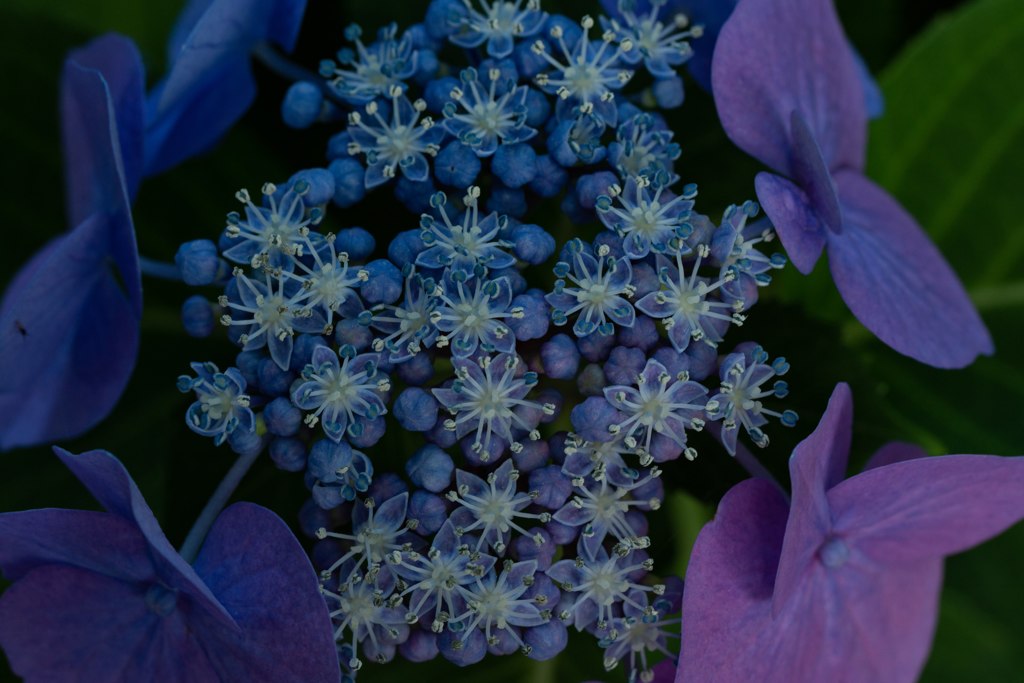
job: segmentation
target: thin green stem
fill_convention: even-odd
[[[195,558],[210,529],[242,479],[261,452],[257,450],[253,453],[238,457],[210,498],[189,532],[180,550],[180,555],[190,564]]]

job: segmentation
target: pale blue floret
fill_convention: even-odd
[[[458,586],[457,589],[466,607],[465,611],[453,617],[448,627],[463,640],[467,638],[477,629],[481,630],[489,645],[497,645],[499,635],[510,638],[526,654],[532,649],[523,642],[516,627],[530,627],[542,625],[551,618],[550,611],[540,609],[533,599],[524,595],[533,584],[538,565],[535,560],[515,563],[507,560],[500,574],[494,569],[466,586]]]
[[[235,196],[245,207],[245,217],[235,212],[228,214],[225,233],[230,242],[237,242],[223,252],[225,258],[235,263],[255,267],[268,266],[272,268],[290,270],[293,266],[294,256],[301,256],[309,240],[304,234],[304,228],[308,233],[308,226],[317,224],[323,215],[318,208],[307,213],[303,198],[310,186],[304,181],[300,181],[286,191],[279,199],[275,198],[278,188],[272,183],[264,184],[261,191],[266,205],[258,206],[253,203],[247,190],[239,190]],[[312,233],[312,239],[317,239],[319,235]]]
[[[632,296],[634,290],[631,285],[632,272],[629,260],[624,257],[617,259],[610,255],[610,249],[606,244],[598,247],[596,257],[587,252],[582,242],[576,238],[567,245],[573,256],[571,265],[561,261],[553,270],[558,277],[553,292],[546,296],[546,300],[552,307],[552,320],[557,325],[564,325],[570,316],[578,315],[572,331],[579,337],[584,337],[596,332],[609,336],[614,330],[615,325],[628,328],[634,324],[635,312],[632,304],[625,298]]]
[[[383,354],[390,363],[401,363],[410,359],[423,349],[432,347],[438,335],[438,331],[431,321],[431,316],[437,304],[437,300],[433,295],[435,284],[432,278],[425,278],[410,267],[404,283],[404,297],[394,306],[383,305],[373,309],[372,316],[368,321],[371,327],[382,332],[385,336],[375,338],[371,344],[375,352]]]
[[[368,270],[350,267],[348,253],[335,250],[335,234],[329,233],[318,240],[318,246],[310,241],[308,230],[304,230],[305,252],[310,259],[295,259],[295,268],[286,275],[299,283],[307,294],[301,304],[306,308],[317,308],[326,320],[324,332],[329,333],[332,329],[335,315],[344,318],[354,318],[364,309],[356,290],[369,278]],[[313,261],[308,266],[306,260]]]
[[[460,506],[451,516],[457,538],[471,534],[477,537],[474,549],[479,552],[490,548],[500,555],[504,555],[513,531],[528,537],[533,537],[538,546],[544,542],[543,537],[527,530],[521,525],[529,521],[545,523],[551,520],[551,515],[545,512],[539,513],[527,512],[526,508],[533,504],[539,495],[537,491],[523,492],[518,490],[519,471],[514,468],[513,460],[505,460],[498,469],[488,474],[485,480],[461,469],[456,471],[456,488],[446,495],[448,500]]]
[[[432,612],[431,630],[437,634],[442,631],[451,615],[459,612],[459,598],[456,587],[466,585],[490,571],[496,562],[495,558],[471,549],[456,533],[455,527],[451,521],[446,521],[434,538],[428,551],[424,555],[411,550],[394,555],[394,570],[407,584],[401,595],[410,596],[406,620],[411,623]]]
[[[393,658],[396,646],[408,638],[409,630],[401,604],[401,596],[395,592],[396,583],[390,573],[370,572],[364,575],[354,570],[347,572],[343,571],[335,591],[323,586],[320,591],[328,601],[330,616],[335,625],[335,641],[346,642],[351,651],[345,653],[348,661],[342,661],[353,673],[361,669],[360,648],[363,656],[382,664]]]
[[[306,366],[302,373],[303,382],[293,389],[291,397],[296,406],[309,412],[304,421],[311,427],[321,422],[326,435],[337,443],[345,434],[360,436],[366,421],[372,421],[388,413],[383,398],[390,390],[390,379],[376,368],[380,357],[376,354],[357,354],[352,346],[345,344],[338,354],[328,347],[319,346],[313,351],[311,363]]]
[[[454,44],[467,48],[474,48],[486,43],[487,54],[497,59],[508,57],[512,53],[515,39],[534,36],[542,27],[547,16],[540,8],[540,0],[479,0],[480,9],[472,0],[462,0],[467,14],[460,18],[459,24],[449,37]]]
[[[677,177],[673,171],[675,161],[679,158],[681,151],[679,144],[673,141],[673,132],[662,125],[658,127],[653,116],[647,113],[641,113],[633,116],[620,124],[616,131],[616,141],[611,143],[608,148],[609,162],[616,168],[623,179],[644,175],[653,178],[660,172],[668,174],[669,184],[674,183]]]
[[[769,422],[768,417],[778,418],[783,425],[791,427],[796,425],[798,414],[791,410],[780,412],[768,409],[763,405],[762,400],[770,397],[785,398],[789,391],[787,382],[777,378],[770,388],[762,388],[766,383],[789,372],[789,364],[781,356],[770,363],[767,353],[759,346],[748,353],[731,353],[722,361],[720,373],[721,381],[720,391],[708,400],[707,413],[710,420],[722,420],[722,441],[729,453],[735,455],[737,437],[741,427],[747,433],[758,447],[766,447],[769,442],[768,436],[761,428]]]
[[[775,240],[775,233],[766,222],[750,224],[747,222],[758,215],[760,207],[754,202],[748,201],[739,206],[729,206],[724,213],[722,223],[713,233],[710,245],[714,258],[720,263],[723,270],[728,269],[735,271],[738,282],[725,287],[728,293],[742,293],[746,281],[752,281],[756,287],[768,286],[772,279],[769,271],[783,268],[788,260],[782,253],[765,254],[758,248]]]
[[[481,83],[476,68],[467,68],[460,73],[462,85],[451,89],[450,96],[452,101],[446,104],[443,111],[445,117],[444,126],[449,133],[474,150],[479,157],[492,156],[500,144],[512,144],[532,139],[538,131],[526,125],[528,112],[526,102],[529,91],[528,86],[516,86],[515,81],[503,79],[500,70],[496,68],[490,69],[487,74],[490,85]]]
[[[350,545],[347,551],[330,566],[321,572],[321,576],[326,579],[341,569],[339,577],[343,583],[349,576],[362,572],[373,574],[386,564],[389,555],[403,549],[402,536],[408,533],[409,525],[406,519],[409,497],[409,493],[401,493],[377,506],[372,497],[355,503],[352,512],[352,534],[336,532],[321,528],[316,531],[316,537],[321,540],[330,538],[343,541]]]
[[[640,477],[640,472],[626,464],[624,455],[633,453],[633,449],[629,448],[622,439],[615,439],[605,442],[589,442],[573,434],[565,444],[565,458],[561,471],[571,477],[583,477],[589,475],[596,479],[606,478],[614,485],[628,485]],[[643,466],[649,466],[652,461],[646,457],[639,462]]]
[[[653,189],[650,177],[629,177],[623,189],[613,185],[612,196],[605,195],[599,196],[595,206],[603,224],[622,238],[624,252],[630,259],[642,259],[652,251],[662,253],[668,250],[673,241],[679,242],[689,236],[693,228],[687,223],[696,195],[696,186],[688,184],[680,195],[673,194],[666,185],[667,177],[663,172],[655,180]]]
[[[624,51],[623,60],[630,64],[637,64],[642,61],[650,74],[659,79],[670,78],[676,75],[675,68],[686,62],[694,53],[688,41],[703,36],[703,26],[690,26],[687,16],[681,13],[674,14],[670,22],[664,22],[659,18],[662,8],[667,4],[667,0],[650,0],[650,10],[646,13],[637,13],[635,9],[637,4],[636,0],[619,0],[619,18],[609,20],[602,17],[602,24],[616,33],[620,40],[630,40],[633,49]]]
[[[699,383],[690,380],[686,372],[672,376],[661,363],[649,358],[643,370],[636,378],[636,386],[617,385],[606,387],[604,393],[605,399],[625,416],[623,420],[610,426],[609,430],[612,434],[623,438],[627,446],[641,452],[649,453],[653,434],[660,434],[668,438],[681,447],[686,447],[686,430],[700,431],[705,423],[701,417],[704,413],[707,389]],[[697,454],[687,447],[687,457],[691,459]]]
[[[641,477],[627,484],[616,485],[604,478],[598,480],[591,476],[575,477],[572,482],[577,494],[552,516],[554,520],[569,526],[581,528],[581,542],[595,549],[609,536],[616,539],[616,552],[645,548],[650,545],[650,539],[638,533],[631,523],[629,513],[633,510],[658,510],[662,501],[657,497],[644,498],[633,494],[661,476],[661,470],[655,465]]]
[[[579,542],[577,549],[577,557],[556,562],[545,573],[557,582],[562,591],[572,596],[572,602],[561,618],[571,621],[578,631],[594,625],[600,631],[607,630],[618,606],[628,604],[649,614],[654,614],[653,608],[634,599],[635,592],[661,594],[665,589],[664,585],[647,585],[639,583],[635,578],[638,573],[652,572],[654,564],[642,549],[627,549],[622,553],[610,553],[602,546]]]
[[[255,427],[255,418],[250,406],[250,397],[245,393],[246,381],[237,368],[229,368],[222,373],[214,363],[194,363],[190,364],[197,377],[179,376],[177,383],[178,389],[184,393],[194,391],[198,399],[187,409],[186,422],[191,430],[203,436],[213,437],[215,445],[221,445],[235,429],[251,432]]]
[[[320,313],[304,304],[309,292],[280,270],[273,274],[268,270],[263,271],[263,281],[250,279],[240,269],[236,269],[227,294],[219,297],[218,302],[227,311],[221,318],[221,323],[226,326],[240,326],[244,330],[237,340],[246,352],[267,346],[274,361],[282,370],[288,370],[296,332],[315,334],[322,333],[327,322]]]
[[[433,394],[453,417],[444,421],[444,427],[460,438],[473,434],[472,451],[480,453],[483,460],[489,459],[489,447],[493,438],[509,444],[512,452],[518,452],[523,447],[517,440],[517,433],[526,433],[532,441],[541,438],[536,429],[540,414],[553,414],[554,406],[527,400],[526,396],[538,381],[537,373],[527,372],[519,377],[520,361],[515,355],[501,354],[494,357],[484,356],[478,359],[453,359],[456,378],[451,387],[433,389]]]
[[[442,348],[450,344],[454,357],[469,357],[479,348],[487,352],[509,353],[515,348],[515,339],[509,327],[501,321],[523,316],[523,308],[512,306],[512,289],[507,277],[486,281],[475,277],[468,280],[458,272],[447,274],[442,282],[438,284],[435,294],[439,301],[437,308],[431,314],[431,321],[441,333],[435,343]]]
[[[515,257],[506,250],[513,245],[501,239],[499,233],[507,224],[507,218],[492,212],[481,218],[479,208],[480,187],[470,186],[463,198],[465,209],[460,222],[453,222],[446,209],[447,197],[443,192],[435,193],[430,200],[430,206],[439,214],[439,219],[427,214],[422,215],[420,221],[421,231],[420,236],[427,248],[416,257],[416,264],[421,267],[437,269],[449,268],[473,273],[477,266],[484,266],[492,270],[510,267],[515,264]]]
[[[609,672],[628,657],[626,663],[631,681],[651,670],[647,657],[649,653],[658,653],[670,658],[676,656],[668,644],[668,640],[678,638],[679,617],[664,619],[661,615],[675,611],[668,600],[658,597],[652,606],[648,607],[649,593],[633,590],[630,602],[623,603],[622,616],[611,620],[605,637],[598,642],[605,651],[603,664]],[[638,608],[636,604],[643,605],[643,609]],[[678,652],[677,644],[674,652]]]
[[[353,104],[363,105],[378,97],[390,95],[393,87],[405,88],[404,81],[416,73],[419,52],[414,50],[411,39],[407,35],[398,40],[398,27],[394,23],[378,31],[377,40],[368,47],[361,41],[361,28],[354,24],[346,28],[344,34],[346,39],[354,43],[355,49],[346,48],[338,52],[339,66],[328,60],[321,65],[322,75],[328,78],[331,86],[342,98]]]
[[[365,177],[365,188],[371,189],[385,183],[394,177],[399,170],[409,181],[420,182],[428,179],[430,168],[426,156],[437,156],[439,145],[445,134],[443,127],[436,125],[430,116],[421,116],[426,109],[426,104],[423,100],[409,101],[398,86],[392,86],[390,92],[391,102],[386,117],[375,100],[365,105],[364,112],[350,112],[348,119],[348,131],[352,140],[347,149],[350,155],[364,154],[368,165]]]
[[[570,49],[565,42],[562,28],[556,24],[551,30],[550,36],[561,52],[561,60],[549,55],[548,46],[543,40],[536,40],[532,48],[534,53],[543,59],[552,67],[552,71],[539,74],[535,77],[535,82],[546,91],[558,96],[557,114],[564,119],[576,106],[582,114],[595,114],[606,123],[614,126],[617,122],[617,110],[614,100],[614,91],[623,87],[632,77],[633,71],[621,67],[623,54],[633,48],[631,42],[627,39],[612,47],[616,40],[615,32],[605,31],[599,42],[590,40],[589,33],[595,22],[588,15],[580,22],[583,30],[574,47]]]
[[[688,267],[682,258],[691,252],[685,245],[678,244],[674,254],[657,254],[658,279],[662,288],[646,295],[637,302],[637,308],[652,318],[662,319],[673,347],[680,352],[684,351],[693,339],[715,347],[722,341],[724,333],[729,324],[741,325],[745,319],[739,312],[742,308],[742,301],[723,301],[716,299],[720,294],[718,290],[734,280],[737,274],[730,269],[723,269],[716,279],[701,277],[698,272],[704,260],[710,258],[710,248],[702,243],[696,247],[696,259]]]

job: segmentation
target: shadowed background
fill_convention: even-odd
[[[825,259],[808,279],[789,268],[763,294],[745,326],[730,333],[730,344],[753,339],[791,362],[789,404],[802,419],[793,431],[772,424],[773,443],[759,455],[782,477],[791,447],[814,427],[837,380],[850,381],[856,401],[855,468],[879,445],[895,439],[919,442],[932,453],[1024,454],[1024,348],[1024,215],[1018,210],[1024,153],[1024,97],[1015,91],[1024,70],[1024,15],[1017,0],[838,0],[848,34],[879,79],[888,101],[885,116],[872,124],[868,172],[913,212],[959,273],[993,333],[998,353],[956,373],[922,367],[876,342],[847,312],[829,280]],[[150,84],[164,72],[166,38],[180,6],[172,0],[142,3],[131,0],[8,0],[0,11],[0,64],[6,89],[0,116],[3,246],[0,252],[0,286],[42,244],[66,228],[57,105],[58,77],[65,52],[107,30],[118,30],[139,43]],[[179,328],[178,307],[194,289],[146,278],[141,354],[130,386],[113,414],[94,431],[63,446],[75,451],[104,447],[119,456],[139,483],[173,544],[181,540],[234,456],[186,429],[183,415],[191,399],[176,392],[173,381],[195,359],[230,365],[235,352],[219,331],[209,340],[190,339]],[[279,123],[279,103],[287,84],[257,65],[260,93],[252,110],[214,151],[143,183],[134,212],[141,254],[170,261],[180,241],[217,236],[239,187],[257,188],[266,180],[282,181],[299,169],[324,164],[325,143],[337,124],[293,132]],[[949,562],[935,647],[922,681],[1024,681],[1024,524]],[[683,152],[677,167],[684,181],[700,184],[696,209],[717,218],[725,206],[751,197],[758,164],[731,146],[718,125],[710,97],[688,80],[686,105],[669,116]],[[658,571],[683,573],[689,545],[721,494],[744,475],[723,452],[708,444],[697,463],[675,462],[665,468],[668,488],[681,490],[651,517]],[[533,681],[625,680],[622,670],[605,675],[594,639],[581,634],[555,662],[538,663],[520,656],[492,658],[463,671],[441,660],[416,666],[402,661],[364,667],[359,681],[397,681],[412,675],[460,680]],[[96,507],[86,492],[44,447],[0,454],[0,511],[45,507]],[[295,60],[311,69],[341,46],[343,26],[356,20],[369,32],[394,19],[404,27],[420,18],[427,2],[377,3],[362,0],[311,0]],[[292,524],[306,493],[300,475],[277,471],[266,458],[248,476],[235,496],[269,506]],[[377,235],[379,250],[390,234],[417,226],[417,220],[382,190],[351,210],[327,209],[327,229],[361,225]],[[419,445],[418,438],[394,429],[369,453],[378,472],[402,469],[402,459]],[[544,9],[576,16],[600,11],[597,2],[544,0]],[[563,240],[573,229],[553,210],[534,216]],[[15,680],[0,657],[0,681]]]

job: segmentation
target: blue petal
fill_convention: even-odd
[[[215,522],[195,562],[195,570],[243,629],[237,634],[193,620],[191,624],[206,647],[212,664],[223,681],[260,680],[338,681],[340,676],[331,623],[326,604],[320,594],[317,577],[303,549],[282,520],[269,510],[250,503],[238,503],[226,509]]]
[[[147,104],[146,174],[153,174],[167,169],[213,145],[248,108],[256,93],[248,55],[253,47],[264,41],[275,42],[287,51],[292,49],[305,8],[306,0],[194,0],[186,9],[172,35],[169,54],[171,67],[167,76],[150,94]]]

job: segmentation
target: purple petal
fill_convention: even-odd
[[[832,522],[826,491],[843,479],[850,445],[853,412],[852,397],[848,384],[839,383],[833,393],[824,415],[815,430],[794,449],[789,466],[792,483],[792,504],[778,570],[773,601],[773,614],[777,615],[789,599],[799,591],[818,550],[831,530]]]
[[[771,617],[772,584],[786,511],[783,499],[769,483],[753,479],[735,486],[724,498],[714,521],[699,534],[687,572],[683,609],[684,626],[681,662],[682,680],[761,681],[772,683],[799,681],[842,681],[850,683],[904,683],[915,679],[930,647],[941,580],[941,563],[933,560],[883,568],[853,548],[845,565],[829,568],[815,560],[799,590],[776,617]]]
[[[151,610],[146,601],[147,584],[129,583],[75,567],[58,565],[36,568],[6,590],[0,600],[0,643],[10,662],[12,670],[30,681],[66,681],[70,683],[114,683],[118,681],[143,680],[214,682],[218,680],[205,653],[186,623],[183,611],[179,609],[164,617]]]
[[[0,537],[4,541],[0,549],[0,566],[8,580],[15,581],[30,571],[44,565],[63,564],[77,567],[124,581],[152,580],[154,569],[148,557],[148,544],[134,523],[115,515],[100,512],[58,509],[45,509],[0,514]]]
[[[62,90],[62,118],[70,225],[78,225],[94,212],[120,204],[121,184],[118,179],[118,156],[112,152],[111,141],[115,130],[121,171],[129,198],[133,198],[141,181],[145,77],[140,55],[131,40],[115,34],[107,34],[72,52],[66,62]],[[103,84],[102,89],[95,85],[96,80]]]
[[[741,482],[726,493],[719,505],[715,518],[702,529],[694,545],[685,578],[680,673],[684,681],[761,681],[760,669],[770,667],[771,661],[764,653],[769,652],[776,630],[770,623],[770,606],[776,569],[786,524],[787,510],[784,499],[777,489],[766,481],[754,479]]]
[[[106,451],[96,450],[74,455],[63,449],[54,446],[54,452],[98,501],[110,512],[136,524],[148,543],[158,568],[167,579],[179,579],[174,583],[186,591],[213,615],[229,627],[234,627],[234,622],[193,569],[178,554],[167,539],[152,512],[132,478],[118,459]]]
[[[62,111],[68,169],[69,210],[75,229],[48,244],[15,276],[0,305],[0,371],[5,387],[0,393],[0,448],[48,442],[80,434],[109,414],[128,381],[138,349],[138,326],[141,313],[141,282],[118,133],[120,114],[127,132],[133,125],[135,90],[141,88],[142,71],[133,47],[122,39],[107,36],[74,54],[91,66],[85,67],[70,59],[65,65],[62,84]],[[109,82],[93,66],[109,70]],[[127,138],[124,146],[129,152],[137,145]]]
[[[98,214],[49,244],[16,275],[0,306],[0,375],[5,379],[0,395],[0,449],[57,441],[82,433],[101,421],[114,407],[130,377],[138,351],[141,288],[137,262],[133,278],[117,277],[109,264],[113,225],[122,221],[134,250],[130,219],[126,212],[109,219]],[[120,285],[128,284],[128,294]]]
[[[806,274],[810,273],[820,256],[825,244],[825,229],[811,206],[810,200],[801,189],[788,180],[774,174],[762,172],[755,177],[755,185],[757,196],[767,216],[771,219],[791,261],[800,272]]]
[[[819,146],[806,122],[796,111],[792,113],[790,123],[790,131],[793,147],[792,153],[793,177],[808,197],[818,219],[828,230],[837,231],[841,229],[841,215],[835,186]]]
[[[719,35],[712,63],[712,86],[718,112],[727,134],[742,149],[784,175],[793,176],[792,144],[790,136],[790,117],[794,112],[802,117],[820,148],[827,167],[833,170],[845,167],[862,168],[866,135],[866,118],[860,80],[852,53],[846,41],[831,0],[743,0],[736,8]],[[784,27],[785,39],[780,41],[778,32],[768,27]]]
[[[180,44],[180,49],[171,56],[171,67],[166,79],[153,89],[147,103],[146,174],[153,174],[167,169],[213,145],[248,108],[255,96],[255,85],[249,62],[249,53],[253,46],[265,40],[276,42],[289,51],[293,45],[305,7],[305,0],[215,0],[204,3],[199,0],[188,8],[172,39],[171,49]],[[203,4],[207,5],[200,13],[199,6]]]
[[[959,368],[969,364],[980,354],[993,353],[993,344],[986,328],[958,279],[939,251],[908,213],[886,192],[860,174],[849,172],[836,176],[844,217],[842,233],[828,235],[830,265],[837,288],[850,309],[865,326],[892,348],[919,361],[941,368]]]
[[[869,555],[887,566],[936,558],[963,551],[998,534],[1024,517],[1024,457],[1009,458],[977,455],[952,455],[918,458],[869,470],[838,485],[828,494],[835,520],[835,533],[850,536]]]
[[[303,549],[282,520],[269,510],[250,503],[237,503],[224,511],[215,522],[195,562],[195,569],[242,628],[242,633],[235,634],[219,626],[201,631],[205,643],[212,639],[208,649],[221,680],[286,681],[338,681],[340,676],[331,623],[326,604],[321,596],[317,577]]]

